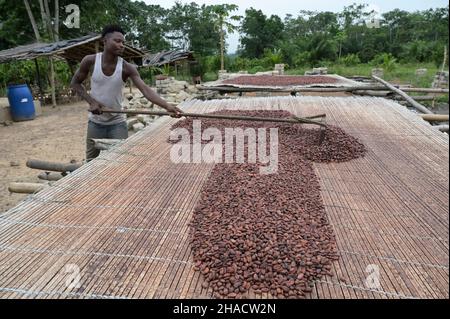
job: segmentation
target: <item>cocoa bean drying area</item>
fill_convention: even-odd
[[[229,92],[300,92],[304,90],[308,91],[312,91],[316,90],[320,91],[328,89],[332,90],[338,88],[351,91],[354,87],[360,87],[360,89],[368,88],[367,83],[363,83],[335,74],[295,76],[287,75],[269,75],[264,74],[260,75],[242,74],[225,74],[219,80],[202,84],[198,89],[217,91],[224,93]]]
[[[448,137],[396,102],[375,97],[347,97],[287,96],[186,102],[179,106],[187,112],[204,113],[216,112],[274,117],[326,115],[327,127],[323,143],[317,144],[319,129],[309,124],[259,123],[249,127],[277,127],[279,131],[279,173],[260,176],[258,166],[246,164],[174,163],[170,157],[172,145],[167,139],[174,128],[192,127],[190,120],[162,118],[40,192],[29,196],[14,208],[0,215],[0,297],[5,298],[310,298],[449,298],[448,240]],[[79,286],[67,286],[67,273],[75,269],[80,274]],[[211,120],[210,125],[218,128],[229,127],[228,122]],[[202,121],[202,126],[207,127],[208,121]]]

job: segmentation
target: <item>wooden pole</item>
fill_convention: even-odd
[[[38,178],[42,180],[53,181],[57,181],[65,176],[61,175],[61,173],[53,172],[41,172],[38,176]]]
[[[348,92],[373,90],[376,91],[391,91],[384,86],[365,86],[343,87],[294,87],[279,88],[269,87],[247,87],[221,86],[209,86],[197,85],[197,88],[201,90],[219,91],[228,92],[257,92],[261,91],[270,92]],[[446,94],[450,92],[448,89],[417,88],[403,88],[402,91],[405,92],[438,93]]]
[[[327,116],[325,114],[321,114],[313,116],[300,118],[301,117],[283,118],[272,118],[260,117],[244,116],[224,115],[214,114],[192,113],[187,113],[185,112],[181,115],[185,117],[208,118],[218,119],[237,120],[255,121],[270,122],[280,122],[298,124],[313,124],[321,126],[326,128],[326,123],[318,122],[311,119],[318,118],[322,118]],[[114,113],[131,114],[136,115],[141,114],[161,116],[170,116],[172,113],[161,111],[132,110],[118,110],[102,109],[102,113]]]
[[[436,125],[438,126],[433,126],[433,128],[437,129],[442,132],[449,132],[449,125]]]
[[[441,76],[445,68],[446,63],[447,59],[447,46],[445,46],[444,49],[444,57],[443,62],[441,68],[441,73],[439,75],[437,86],[439,89],[441,81]],[[432,106],[433,110],[435,106],[435,99],[433,99]],[[434,96],[436,96],[435,94]]]
[[[420,114],[421,118],[427,121],[441,122],[449,121],[449,115],[447,114]]]
[[[42,170],[46,171],[67,172],[71,172],[79,168],[83,164],[70,163],[72,164],[58,163],[30,159],[26,162],[26,166],[30,168]]]
[[[40,97],[40,100],[41,104],[44,105],[44,94],[42,86],[40,71],[38,63],[37,58],[34,59],[35,63],[35,66],[38,79],[38,85],[41,99]]]
[[[23,193],[30,194],[35,193],[47,187],[48,187],[48,185],[36,183],[10,183],[9,187],[8,188],[9,192],[14,193]]]
[[[424,106],[413,99],[408,95],[399,89],[396,88],[389,83],[380,78],[376,76],[372,75],[372,78],[381,83],[391,90],[401,96],[407,101],[414,107],[420,111],[427,114],[434,114]]]
[[[51,89],[52,103],[52,107],[56,107],[57,106],[56,101],[56,97],[55,78],[55,73],[53,60],[53,56],[49,56],[50,64],[50,70],[51,76],[50,74]]]

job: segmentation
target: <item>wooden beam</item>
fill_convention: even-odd
[[[386,86],[365,86],[343,87],[287,87],[283,88],[267,87],[237,87],[224,85],[214,86],[210,86],[198,85],[197,88],[201,90],[206,90],[228,92],[261,92],[259,91],[268,92],[336,92],[343,92],[364,91],[368,90],[381,91],[387,91]],[[404,88],[403,91],[408,92],[441,93],[443,94],[448,93],[448,89],[441,89],[419,88]]]
[[[381,83],[394,92],[401,96],[407,101],[415,108],[424,113],[429,114],[434,114],[424,106],[413,99],[408,95],[404,92],[399,89],[396,88],[389,83],[380,78],[376,76],[372,75],[372,78]]]
[[[68,164],[64,163],[58,163],[43,161],[30,159],[26,162],[26,166],[30,168],[43,170],[46,171],[67,172],[71,172],[79,168],[83,164],[73,163]]]
[[[35,193],[49,186],[45,184],[35,183],[10,183],[9,187],[8,188],[9,192],[14,193],[23,193],[30,194]]]
[[[419,116],[423,119],[430,122],[444,122],[449,121],[449,115],[447,114],[420,114]]]

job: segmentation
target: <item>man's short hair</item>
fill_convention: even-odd
[[[121,34],[125,35],[125,33],[122,28],[118,25],[108,25],[104,27],[102,33],[102,38],[104,38],[107,34],[115,32],[123,33]]]

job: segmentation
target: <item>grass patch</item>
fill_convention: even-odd
[[[394,70],[390,71],[384,71],[384,79],[395,84],[408,84],[414,87],[420,87],[427,88],[431,87],[435,74],[439,69],[432,63],[427,63],[425,64],[397,64]],[[353,66],[347,66],[339,64],[328,65],[328,74],[337,74],[345,77],[356,76],[363,76],[370,77],[372,69],[376,67],[369,64],[360,64]],[[285,74],[290,75],[303,75],[307,70],[311,70],[313,68],[305,67],[303,68],[292,69],[286,70]],[[420,68],[427,68],[427,73],[422,76],[416,76],[416,69]]]

